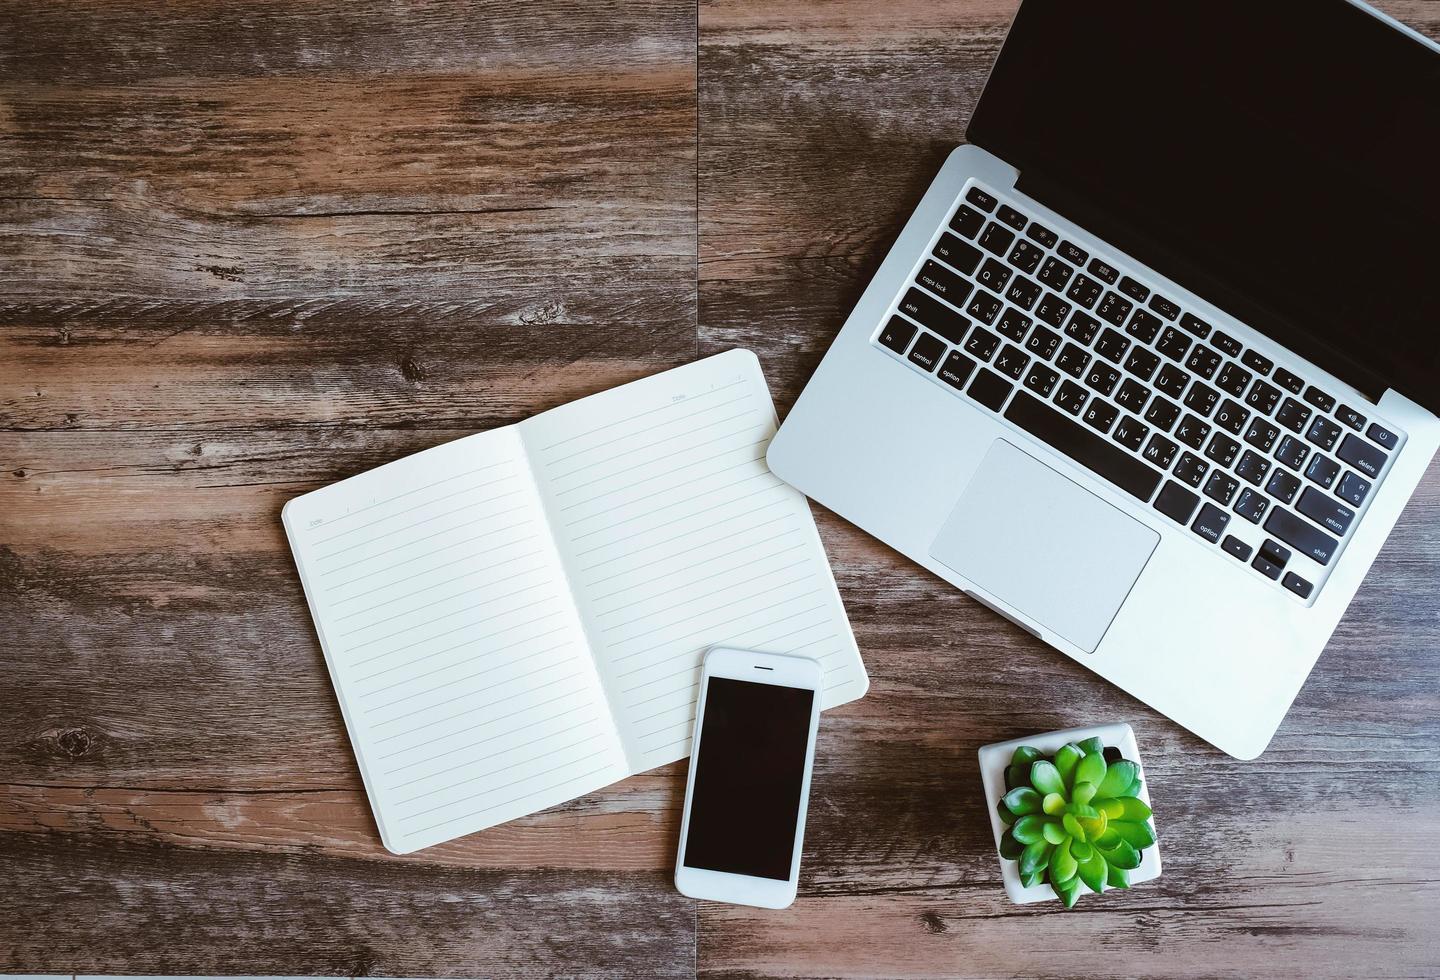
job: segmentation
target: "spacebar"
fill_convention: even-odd
[[[1161,474],[1100,436],[1024,391],[1017,392],[1003,416],[1054,449],[1140,499],[1148,501],[1161,479]]]

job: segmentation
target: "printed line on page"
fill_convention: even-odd
[[[337,539],[394,518],[454,497],[513,479],[515,474],[509,474],[493,480],[465,487],[461,489],[414,505],[391,513],[364,524],[342,530],[329,537],[317,540],[311,543],[312,547],[317,547]]]
[[[403,498],[412,494],[484,471],[502,465],[513,463],[513,460],[506,459],[483,466],[405,491],[392,497],[381,500],[325,521],[324,527],[328,527],[339,521],[345,520],[372,509]]]
[[[703,416],[729,405],[748,400],[751,395],[747,393],[737,398],[704,410],[668,419],[646,428],[626,433],[611,440],[578,450],[568,456],[545,461],[546,467],[552,467],[586,453],[592,452],[658,429]],[[693,435],[698,431],[738,419],[752,413],[753,409],[746,410],[682,430],[649,443],[631,447],[624,451],[627,455],[662,445],[674,439]],[[606,457],[564,472],[549,474],[552,480],[565,479],[615,458]]]
[[[414,834],[423,834],[451,823],[476,817],[484,813],[550,792],[563,786],[572,784],[604,771],[612,766],[608,764],[575,776],[570,777],[555,784],[476,811],[461,816],[448,819],[436,824],[410,832]],[[524,779],[507,785],[518,785]]]
[[[634,488],[663,478],[690,467],[716,461],[725,455],[752,446],[760,445],[764,439],[747,439],[732,448],[710,453],[700,459],[684,463],[625,485],[598,492],[593,496],[560,508],[561,513],[580,507],[598,500],[609,498]],[[607,480],[636,471],[651,463],[662,459],[670,461],[710,445],[748,432],[757,426],[751,424],[704,442],[692,444],[683,449],[638,464],[625,457],[615,457],[623,466],[615,472],[586,482],[556,493],[557,497],[580,490],[595,487]]]
[[[595,433],[611,427],[633,421],[639,418],[673,407],[676,403],[667,401],[665,404],[641,412],[623,419],[606,423],[582,433],[568,437],[546,447],[542,451],[547,452],[556,447],[577,439],[584,438]],[[742,378],[705,392],[686,396],[685,400],[678,404],[692,404],[697,401],[727,390],[746,381]]]
[[[463,660],[454,663],[446,664],[423,673],[413,675],[361,695],[362,699],[372,697],[458,666],[467,661]],[[569,626],[562,626],[482,652],[468,661],[474,663],[504,651],[569,629]],[[439,688],[436,688],[403,696],[387,703],[365,708],[366,712],[383,709],[421,695],[431,693]],[[437,656],[470,646],[473,641],[467,640],[436,652],[429,656]],[[568,638],[565,642],[534,654],[538,656],[560,648],[574,641]],[[487,668],[487,670],[462,678],[456,683],[479,676],[497,668]],[[507,665],[516,661],[506,661]]]

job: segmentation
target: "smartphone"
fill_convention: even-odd
[[[707,654],[703,667],[674,881],[679,891],[688,897],[767,908],[786,908],[796,897],[820,706],[823,671],[816,660],[718,647]]]

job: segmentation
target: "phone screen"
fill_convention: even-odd
[[[814,690],[711,677],[707,688],[685,847],[684,866],[783,881],[790,877],[803,784]]]

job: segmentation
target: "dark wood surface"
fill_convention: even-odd
[[[1231,760],[825,512],[816,512],[873,684],[870,695],[824,719],[799,902],[778,914],[688,901],[669,885],[685,767],[664,767],[540,815],[399,859],[380,848],[277,517],[286,498],[387,460],[738,344],[759,352],[783,415],[967,119],[1012,12],[1012,2],[676,0],[435,3],[4,1],[0,27],[0,971],[427,975],[840,976],[1412,976],[1440,974],[1440,777],[1440,523],[1440,469],[1432,468],[1268,753],[1250,764]],[[1000,884],[974,758],[979,744],[1096,720],[1130,720],[1146,758],[1166,868],[1161,880],[1066,912],[1009,905]],[[1394,0],[1384,8],[1426,33],[1440,36],[1440,3]]]

